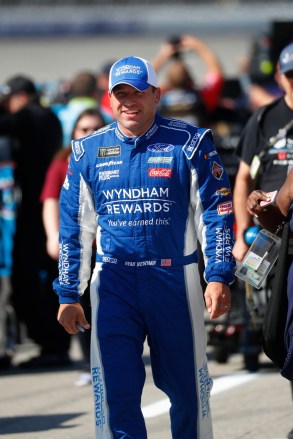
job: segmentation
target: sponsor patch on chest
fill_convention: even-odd
[[[156,153],[169,152],[173,150],[174,149],[174,145],[170,144],[160,143],[155,143],[157,144],[152,144],[147,146],[148,151],[154,152]]]
[[[117,146],[99,147],[98,150],[98,157],[103,158],[118,156],[122,155],[121,154],[121,146],[119,145],[115,145]]]
[[[148,168],[148,176],[151,177],[156,177],[171,178],[172,174],[172,169],[170,168]]]

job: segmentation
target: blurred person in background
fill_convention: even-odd
[[[248,107],[253,111],[260,107],[268,104],[283,94],[279,84],[278,83],[278,75],[275,74],[275,64],[272,56],[273,36],[269,33],[262,33],[253,39],[249,55],[239,60],[239,79],[244,93],[245,93]]]
[[[48,108],[41,106],[35,84],[31,79],[18,74],[6,82],[0,97],[0,103],[7,110],[0,115],[0,135],[9,136],[14,144],[13,157],[15,164],[15,181],[18,192],[16,226],[13,255],[12,282],[12,300],[20,327],[23,323],[26,335],[42,346],[41,356],[30,365],[41,365],[45,363],[53,363],[64,364],[68,363],[68,358],[55,350],[53,345],[48,351],[44,345],[43,330],[45,323],[42,313],[47,259],[44,228],[42,222],[42,206],[39,199],[44,180],[45,174],[54,154],[62,145],[62,128],[57,116]]]
[[[45,229],[47,241],[46,247],[50,260],[48,275],[50,285],[58,274],[59,240],[58,242],[59,230],[59,198],[61,189],[64,182],[72,149],[69,146],[57,152],[48,169],[40,198],[43,204],[43,221]],[[105,126],[105,122],[101,113],[98,109],[91,108],[81,112],[74,125],[72,135],[72,139],[76,140],[92,133]],[[85,331],[78,334],[83,356],[83,371],[75,384],[81,386],[91,383],[90,364],[90,331]],[[51,320],[56,324],[56,317],[58,310],[58,306],[55,295],[49,289],[50,299],[50,308],[48,311]],[[63,330],[63,334],[59,339],[55,338],[51,332],[51,328],[47,327],[48,331],[47,338],[54,339],[56,344],[63,344],[68,351],[70,339],[70,335]],[[87,290],[81,299],[87,320],[91,322],[91,317],[90,298]]]
[[[13,151],[12,139],[8,136],[0,136],[0,370],[9,367],[15,351],[16,335],[16,329],[14,325],[13,311],[11,305],[11,281],[12,261],[13,245],[15,229],[15,209],[16,211],[15,196],[14,165],[12,153]]]
[[[84,110],[90,108],[99,108],[99,92],[97,86],[97,79],[93,72],[84,70],[86,71],[81,71],[75,75],[71,81],[68,93],[68,100],[66,104],[53,104],[52,109],[57,115],[62,125],[63,135],[63,146],[66,146],[70,143],[73,127],[77,117]]]
[[[279,225],[287,218],[290,210],[292,210],[293,196],[293,169],[291,169],[284,183],[273,200],[270,199],[271,193],[258,190],[254,190],[249,196],[247,200],[247,208],[250,215],[257,216],[259,223],[268,230],[274,233]],[[284,366],[281,372],[290,382],[293,399],[293,339],[293,333],[292,329],[293,321],[293,260],[291,252],[289,250],[287,257],[289,269],[288,269],[286,285],[287,283],[287,309],[286,324],[284,328],[284,341],[286,354]],[[293,439],[293,428],[288,434],[287,439]],[[293,231],[293,220],[291,215],[290,224],[291,233]],[[292,70],[292,82],[293,80],[293,68]],[[269,203],[269,210],[266,204]]]
[[[254,225],[252,217],[246,209],[246,200],[255,187],[265,191],[271,191],[280,188],[284,182],[293,162],[293,81],[293,42],[282,50],[280,55],[276,73],[278,77],[278,82],[284,91],[283,96],[264,106],[255,111],[247,123],[240,139],[237,149],[237,153],[240,157],[240,163],[235,182],[234,193],[234,200],[235,216],[237,228],[235,245],[233,251],[236,260],[241,261],[249,248],[244,239],[244,231]]]
[[[199,38],[191,35],[182,35],[180,36],[171,38],[160,46],[159,50],[152,61],[155,71],[159,74],[164,68],[166,79],[161,83],[162,95],[159,110],[162,115],[173,118],[179,118],[197,126],[208,126],[208,120],[210,116],[216,108],[220,98],[223,86],[223,72],[221,64],[214,52]],[[184,56],[187,53],[192,53],[198,56],[206,68],[203,81],[196,83],[188,65],[185,61]]]
[[[98,73],[97,78],[97,84],[100,97],[99,96],[100,108],[101,112],[104,118],[106,123],[112,123],[114,120],[114,115],[111,107],[110,102],[108,91],[109,79],[109,73],[112,66],[115,60],[111,61],[108,61],[104,64],[103,64]]]
[[[260,226],[252,215],[247,211],[246,202],[249,195],[255,187],[268,192],[280,189],[292,167],[293,159],[293,70],[293,43],[284,48],[279,57],[276,70],[278,81],[284,91],[283,96],[274,100],[270,103],[255,110],[245,126],[240,138],[236,151],[240,159],[238,171],[236,175],[233,194],[233,200],[236,224],[236,240],[233,250],[233,254],[238,263],[242,261],[250,246],[249,234],[254,226]],[[243,350],[246,366],[249,370],[256,371],[259,367],[259,355],[261,351],[260,335],[262,318],[265,310],[268,284],[262,285],[263,295],[259,294],[259,290],[255,290],[247,284],[245,286],[247,298],[254,298],[255,294],[259,298],[258,305],[250,306],[251,299],[246,301],[247,318],[246,318]],[[257,313],[257,323],[255,317]]]

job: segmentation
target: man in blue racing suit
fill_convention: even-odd
[[[148,339],[155,384],[169,396],[171,404],[170,410],[172,437],[178,439],[209,439],[213,438],[209,400],[212,383],[208,372],[206,352],[206,334],[204,322],[204,299],[211,318],[216,318],[231,309],[229,284],[233,281],[234,260],[231,253],[234,237],[231,192],[228,179],[214,146],[210,130],[201,129],[178,120],[163,118],[155,112],[160,96],[156,75],[150,63],[138,57],[130,57],[115,62],[110,71],[109,90],[111,105],[117,121],[90,135],[72,143],[73,152],[61,194],[59,278],[53,283],[60,302],[58,320],[70,334],[76,334],[79,328],[88,329],[89,325],[79,303],[79,296],[84,292],[90,275],[92,244],[95,239],[97,248],[96,263],[91,282],[92,328],[91,362],[95,412],[96,439],[121,438],[146,439],[147,435],[141,408],[141,396],[145,379],[145,371],[142,357],[144,341]],[[200,241],[205,263],[206,292],[202,293],[197,262],[197,242]]]

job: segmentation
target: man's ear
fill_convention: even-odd
[[[109,90],[108,93],[110,103],[110,107],[112,110],[111,96],[111,94]]]
[[[156,104],[158,104],[160,100],[161,94],[161,90],[160,88],[156,88],[155,93],[155,98]]]
[[[278,85],[281,89],[283,88],[281,82],[281,75],[279,61],[276,66],[276,70],[274,75],[274,79]]]

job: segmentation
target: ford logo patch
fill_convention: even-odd
[[[147,149],[152,152],[160,153],[165,152],[169,152],[173,150],[174,149],[174,145],[162,143],[156,143],[158,144],[153,144],[148,146]]]

